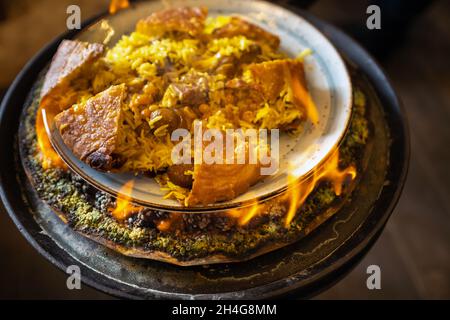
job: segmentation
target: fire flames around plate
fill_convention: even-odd
[[[62,159],[58,154],[53,148],[49,139],[47,133],[45,122],[47,118],[46,110],[42,102],[37,112],[36,124],[36,128],[37,140],[39,151],[39,158],[41,159],[41,163],[44,169],[46,169],[54,167],[63,169],[67,169],[67,167]]]
[[[133,180],[131,180],[125,184],[122,189],[122,193],[117,197],[116,204],[115,208],[109,208],[110,211],[114,218],[120,221],[124,220],[130,216],[139,212],[142,208],[138,206],[133,205],[130,199],[130,195],[132,191],[134,183]]]
[[[342,170],[339,166],[339,149],[336,149],[329,158],[309,175],[300,179],[296,177],[293,170],[288,176],[288,182],[286,191],[279,196],[286,209],[285,222],[285,226],[287,229],[297,213],[308,197],[314,190],[321,181],[331,183],[336,196],[340,196],[345,183],[355,179],[357,172],[356,168],[351,165]],[[115,218],[122,221],[139,212],[143,208],[133,204],[130,198],[133,186],[133,181],[131,180],[124,185],[121,191],[117,196],[116,207],[109,210]],[[230,217],[236,219],[238,226],[244,226],[250,222],[254,217],[267,213],[268,206],[263,202],[255,199],[251,204],[241,208],[236,208],[230,209],[225,213]],[[173,221],[178,215],[175,213],[171,213],[166,220],[161,220],[157,226],[160,231],[168,231]],[[191,213],[194,214],[202,214],[200,213]]]

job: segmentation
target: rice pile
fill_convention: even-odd
[[[163,37],[153,37],[135,31],[128,35],[123,36],[115,46],[107,50],[106,55],[94,65],[94,76],[88,93],[83,94],[83,100],[116,84],[126,84],[128,94],[124,104],[118,147],[116,153],[125,160],[119,171],[146,172],[158,172],[171,165],[171,153],[173,145],[167,126],[151,130],[158,118],[150,122],[147,113],[160,108],[173,108],[176,100],[171,84],[191,75],[200,76],[207,84],[208,103],[200,105],[201,116],[196,116],[203,121],[206,127],[223,129],[232,128],[278,128],[303,117],[302,111],[292,106],[292,94],[287,90],[283,91],[278,99],[272,103],[252,104],[251,97],[242,97],[238,94],[231,100],[225,89],[227,81],[233,80],[251,83],[252,77],[246,68],[248,64],[287,58],[282,54],[275,51],[269,46],[240,35],[227,38],[212,39],[207,36],[217,28],[229,22],[229,17],[207,18],[202,37],[189,38],[168,34]],[[232,64],[247,56],[251,57],[239,66],[239,72],[231,77],[227,74],[227,70],[220,72],[217,66],[227,58]],[[258,52],[252,54],[256,47]]]

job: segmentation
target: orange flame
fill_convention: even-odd
[[[120,221],[126,219],[132,215],[138,213],[143,207],[136,206],[131,203],[131,193],[133,189],[135,181],[131,180],[126,183],[123,186],[120,190],[116,200],[116,207],[110,211],[114,218]]]
[[[232,209],[227,212],[228,215],[232,217],[237,219],[238,225],[243,226],[247,224],[249,222],[256,216],[261,213],[264,212],[265,206],[265,205],[255,200],[254,202],[247,207],[241,208]]]
[[[164,232],[176,232],[181,229],[183,225],[183,221],[182,214],[175,212],[170,212],[167,218],[164,218],[156,222],[156,226],[159,231]]]
[[[313,171],[313,173],[303,180],[299,180],[292,171],[288,176],[288,187],[286,193],[280,197],[282,202],[287,204],[287,209],[285,219],[285,227],[288,228],[291,222],[308,197],[321,181],[327,181],[331,183],[333,187],[335,195],[339,196],[342,192],[343,185],[348,179],[352,180],[356,177],[357,171],[353,165],[341,170],[339,167],[339,150],[336,150],[327,160]],[[130,200],[130,195],[134,185],[134,181],[130,180],[122,187],[117,198],[116,208],[111,210],[112,215],[118,220],[124,220],[130,216],[140,211],[141,207],[133,205]],[[253,218],[261,214],[265,214],[268,210],[269,205],[255,200],[250,205],[245,207],[232,209],[227,212],[228,216],[235,218],[239,226],[244,226],[250,222]],[[157,227],[160,231],[165,232],[176,229],[178,225],[176,221],[180,216],[172,214],[166,219],[161,220],[157,223]]]
[[[114,14],[119,11],[123,9],[125,9],[129,7],[129,1],[127,0],[111,0],[110,3],[109,8],[109,12],[110,14]]]
[[[172,218],[170,218],[168,219],[159,221],[157,224],[157,227],[159,231],[165,232],[169,231],[172,225]]]
[[[357,172],[355,166],[350,166],[342,170],[339,167],[339,152],[337,149],[329,159],[317,168],[314,171],[308,178],[300,180],[291,172],[288,176],[288,187],[286,192],[280,199],[288,204],[285,220],[285,227],[288,228],[291,222],[296,215],[300,207],[303,205],[307,198],[315,188],[319,182],[325,180],[331,182],[335,193],[338,197],[342,192],[342,188],[345,181],[349,178],[352,180],[356,177]],[[253,219],[254,217],[267,211],[267,204],[255,201],[248,207],[236,209],[232,209],[226,213],[232,217],[237,219],[238,225],[243,226]]]
[[[289,202],[289,206],[285,220],[285,226],[288,227],[300,207],[315,188],[319,182],[325,180],[330,182],[333,186],[335,195],[339,196],[342,192],[342,187],[345,181],[349,178],[352,180],[356,177],[357,172],[355,167],[352,165],[342,170],[339,167],[339,150],[336,150],[327,161],[321,165],[308,177],[300,182],[296,180],[294,175],[290,174],[288,180],[289,180],[288,187],[285,197]]]
[[[53,148],[49,139],[46,128],[44,119],[53,115],[46,114],[46,110],[43,106],[42,102],[38,109],[36,121],[36,128],[37,142],[41,160],[41,164],[44,169],[52,168],[56,168],[67,169],[66,165],[61,158],[56,152]]]
[[[299,78],[293,75],[294,70],[291,70],[291,86],[295,101],[296,100],[304,106],[307,114],[307,116],[314,125],[317,125],[319,120],[319,115],[315,104],[312,98],[307,89],[301,82]]]

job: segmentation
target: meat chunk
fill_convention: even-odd
[[[192,174],[186,173],[188,171],[193,171],[194,167],[192,164],[179,164],[177,165],[173,165],[168,168],[167,172],[168,178],[169,176],[170,181],[179,186],[186,188],[191,188],[193,183]]]
[[[252,61],[254,62],[257,57],[262,51],[261,47],[257,44],[251,44],[247,50],[242,52],[238,55],[221,56],[221,57],[217,59],[217,62],[210,67],[208,71],[210,72],[215,70],[216,73],[224,75],[230,79],[235,77],[242,73],[242,66],[251,62]],[[220,57],[220,53],[215,56]]]
[[[208,165],[203,163],[194,166],[193,184],[192,189],[187,200],[188,206],[202,205],[206,205],[218,202],[232,199],[244,193],[254,184],[260,180],[261,176],[260,169],[260,165],[256,164],[212,164]]]
[[[203,32],[205,20],[209,11],[204,7],[181,7],[179,8],[175,8],[153,13],[148,17],[139,21],[136,26],[136,31],[151,36],[161,36],[166,33],[173,32],[184,34],[194,37],[199,35]]]
[[[149,129],[155,131],[162,127],[166,128],[168,133],[171,133],[177,129],[182,128],[190,130],[192,123],[195,119],[196,115],[193,110],[189,107],[185,107],[167,108],[163,107],[155,110],[151,112],[148,120],[148,124],[151,125]]]
[[[88,43],[75,40],[63,40],[59,46],[57,51],[53,58],[49,69],[46,75],[41,92],[41,98],[45,99],[55,94],[57,90],[69,85],[70,80],[74,79],[84,66],[93,62],[102,55],[104,49],[103,45],[96,43]],[[68,105],[61,105],[60,110],[64,109]]]
[[[232,37],[241,35],[258,42],[264,43],[268,45],[273,49],[277,50],[280,44],[280,39],[275,35],[257,26],[238,17],[231,17],[231,21],[223,26],[216,29],[211,33],[214,38],[219,38]]]
[[[76,157],[90,165],[93,168],[106,171],[111,169],[114,163],[114,153],[117,144],[123,99],[126,93],[126,89],[124,84],[113,86],[106,90],[87,100],[85,104],[72,106],[71,108],[57,115],[54,120],[56,125],[60,132],[64,142],[72,151]]]
[[[203,103],[208,103],[208,93],[206,87],[202,82],[196,83],[184,83],[175,83],[171,85],[180,105],[198,106]]]
[[[200,73],[191,72],[182,77],[180,81],[171,85],[174,92],[176,96],[178,101],[181,105],[198,106],[203,103],[207,103],[209,98],[208,93],[209,89],[208,80],[206,76]]]
[[[183,76],[177,81],[169,85],[169,86],[163,96],[162,103],[165,107],[186,106],[197,107],[200,105],[209,101],[209,87],[207,75],[196,71],[192,71]]]
[[[182,117],[177,113],[175,109],[171,108],[160,108],[155,110],[150,114],[149,123],[153,123],[151,129],[157,129],[161,127],[166,126],[168,131],[170,133],[182,126]]]

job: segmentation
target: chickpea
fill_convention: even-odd
[[[248,110],[243,112],[242,117],[243,120],[248,122],[252,122],[253,118],[254,118],[253,116],[253,112]]]
[[[167,125],[168,125],[167,129],[169,133],[180,127],[182,120],[175,110],[174,110],[170,108],[160,108],[150,113],[150,122],[158,117],[161,117],[161,119],[155,122],[152,129],[156,129],[162,126]]]
[[[209,111],[209,105],[205,104],[201,104],[199,107],[199,111],[203,114],[207,114]]]

